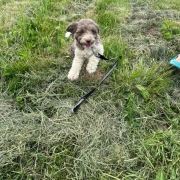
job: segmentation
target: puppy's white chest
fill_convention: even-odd
[[[91,49],[84,49],[83,52],[84,57],[86,58],[87,56],[87,58],[91,56],[93,53]]]
[[[85,58],[90,58],[88,57],[92,56],[93,53],[91,49],[86,49],[82,50],[76,49],[75,52],[75,56],[77,56]]]

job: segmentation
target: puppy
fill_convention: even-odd
[[[99,32],[99,27],[93,20],[89,19],[82,19],[78,22],[74,22],[70,23],[66,29],[67,33],[66,34],[67,36],[71,34],[74,40],[73,44],[71,46],[71,55],[73,58],[72,66],[68,74],[68,79],[70,80],[74,80],[78,79],[82,66],[85,60],[87,59],[88,61],[86,69],[89,74],[91,74],[95,72],[96,71],[99,60],[97,57],[95,57],[93,53],[91,47],[96,52],[103,54],[104,50],[103,46],[100,39]]]

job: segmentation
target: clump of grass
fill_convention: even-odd
[[[136,92],[140,92],[140,93],[146,100],[155,95],[160,95],[163,91],[166,92],[166,88],[168,88],[171,81],[170,76],[171,72],[168,67],[169,66],[164,66],[161,62],[158,66],[157,64],[153,59],[149,60],[149,62],[144,61],[144,59],[140,59],[135,62],[135,61],[131,60],[131,58],[128,62],[126,58],[125,61],[122,65],[122,66],[116,74],[116,83],[119,87],[120,88],[120,92],[131,92],[135,90]]]
[[[127,56],[129,55],[125,53],[128,53],[126,47],[126,45],[124,41],[121,36],[120,34],[118,38],[113,36],[110,36],[104,39],[103,42],[105,43],[103,43],[105,51],[106,56],[110,58],[114,57],[127,55]]]
[[[96,4],[96,9],[97,15],[96,19],[97,23],[101,26],[103,35],[114,34],[118,32],[120,32],[120,27],[116,26],[124,22],[124,18],[127,17],[127,12],[129,9],[128,1],[123,1],[112,0],[108,1],[105,2],[103,1],[98,1]],[[110,6],[111,8],[111,9],[109,8]],[[113,8],[113,12],[112,10]]]
[[[180,37],[180,22],[174,22],[167,20],[165,21],[164,22],[162,26],[161,31],[163,35],[163,37],[167,40],[172,40]]]

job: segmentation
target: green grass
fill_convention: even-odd
[[[177,55],[180,49],[179,42],[179,0],[170,1],[128,0],[96,0],[80,1],[64,0],[16,1],[2,0],[0,6],[0,92],[0,179],[35,180],[43,179],[56,180],[63,179],[114,180],[180,180],[180,143],[179,139],[180,117],[180,91],[179,70],[169,65],[170,59]],[[64,38],[66,26],[73,21],[77,21],[81,18],[92,18],[99,24],[101,38],[105,48],[105,57],[123,56],[119,61],[119,66],[94,94],[84,103],[76,114],[71,114],[71,108],[77,103],[80,98],[94,87],[105,73],[109,70],[114,62],[106,61],[101,61],[95,75],[90,76],[83,70],[78,81],[72,82],[67,79],[67,75],[71,66],[72,60],[69,55],[69,48],[73,40]]]
[[[157,3],[159,4],[155,4],[154,3],[153,1],[153,6],[157,9],[169,9],[178,10],[179,5],[180,7],[180,2],[175,0],[172,0],[171,2],[167,0],[163,1],[161,0]],[[154,2],[156,3],[156,1]]]
[[[180,22],[174,22],[166,20],[165,21],[161,29],[163,35],[166,40],[171,40],[178,39],[180,36],[180,29],[179,31],[180,27]]]

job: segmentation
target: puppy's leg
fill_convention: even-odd
[[[96,71],[98,63],[99,63],[99,59],[94,56],[91,56],[89,59],[89,61],[87,65],[86,69],[90,75],[91,74],[94,73]]]
[[[82,57],[81,58],[77,56],[75,56],[72,63],[72,66],[68,74],[68,79],[73,80],[74,80],[78,79],[80,71],[84,61]]]
[[[95,72],[97,68],[98,62],[99,64],[99,59],[97,58],[93,55],[89,58],[89,61],[87,65],[86,70],[89,71],[87,72],[91,74]],[[95,52],[97,52],[101,54],[103,54],[104,50],[103,46],[104,45],[100,44],[94,48]]]

